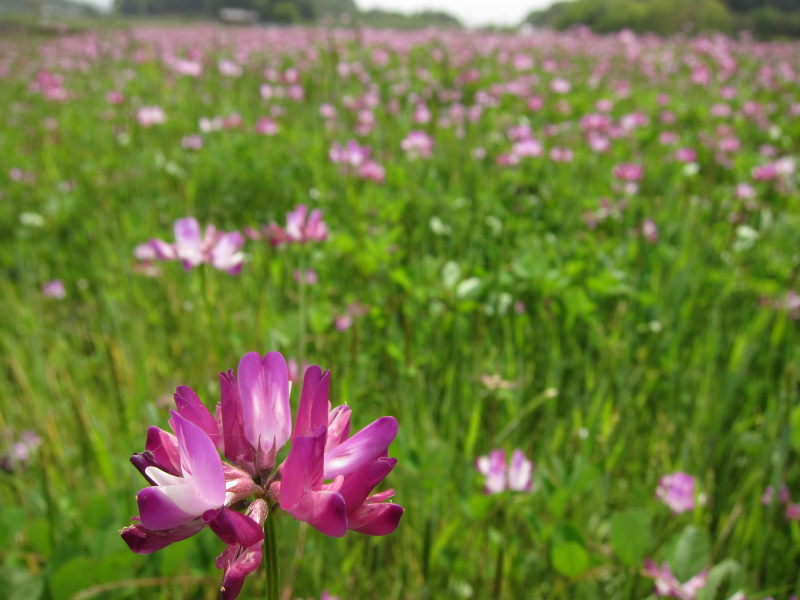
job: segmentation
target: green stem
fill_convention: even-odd
[[[307,285],[306,278],[307,264],[305,247],[301,245],[299,255],[299,276],[298,280],[299,290],[299,344],[298,367],[298,377],[301,382],[303,380],[306,351],[307,310],[306,295],[306,289]]]
[[[266,592],[265,596],[266,600],[279,600],[278,562],[275,527],[275,518],[270,515],[267,519],[265,523],[264,559],[266,572]]]

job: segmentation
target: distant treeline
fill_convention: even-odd
[[[221,8],[232,7],[256,11],[264,21],[289,23],[313,21],[328,15],[355,14],[357,10],[354,0],[116,0],[115,6],[118,12],[124,15],[182,15],[217,16]]]
[[[747,28],[760,38],[800,37],[800,0],[575,0],[558,2],[547,9],[533,12],[525,20],[533,25],[565,29],[578,24],[583,24],[600,33],[617,31],[626,28],[638,32],[652,32],[666,35],[686,31],[720,31],[731,34]]]
[[[291,23],[315,21],[325,17],[340,17],[344,15],[376,27],[406,28],[418,28],[428,26],[460,27],[459,20],[443,12],[429,11],[408,15],[388,11],[376,10],[359,12],[354,0],[116,0],[116,10],[123,15],[183,15],[216,16],[221,8],[240,8],[257,12],[262,20],[272,22]]]

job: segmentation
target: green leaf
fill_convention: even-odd
[[[3,592],[3,597],[7,600],[37,600],[41,595],[43,591],[43,581],[40,575],[34,575],[24,569],[7,566],[0,570],[0,588]]]
[[[675,575],[681,582],[685,582],[706,567],[709,561],[710,549],[710,542],[706,533],[694,526],[687,526],[676,540],[668,559],[668,564]]]
[[[66,600],[79,591],[90,586],[94,582],[95,562],[87,557],[83,556],[78,556],[61,565],[54,573],[50,579],[49,583],[51,597],[55,600]]]
[[[610,529],[610,542],[615,553],[622,562],[630,567],[640,564],[649,548],[651,541],[651,515],[647,510],[633,508],[614,514],[611,520]]]
[[[583,546],[576,542],[570,541],[571,542],[558,543],[553,547],[551,556],[553,565],[557,571],[569,577],[574,577],[584,572],[589,567],[589,556]]]
[[[723,582],[727,579],[727,591],[726,595],[740,591],[745,582],[745,574],[738,562],[729,559],[722,562],[710,569],[706,584],[702,590],[698,593],[698,600],[715,600]]]

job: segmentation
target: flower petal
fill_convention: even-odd
[[[324,478],[329,479],[341,474],[350,473],[364,464],[379,457],[386,456],[389,446],[396,436],[398,429],[398,424],[394,417],[388,416],[379,418],[325,455],[325,461]]]
[[[293,436],[310,436],[321,427],[326,427],[328,423],[328,398],[330,379],[330,371],[323,372],[318,365],[311,365],[305,371],[301,396]]]
[[[181,474],[180,463],[180,456],[177,438],[172,434],[154,426],[148,427],[145,449],[151,453],[156,466],[167,472],[177,475]]]
[[[220,539],[227,544],[239,544],[245,547],[250,546],[264,539],[264,533],[260,525],[246,515],[226,508],[219,511],[209,511],[203,515],[203,519]]]
[[[404,508],[398,504],[390,503],[365,503],[356,513],[350,516],[350,528],[360,533],[375,536],[381,536],[390,534],[395,531],[404,512]]]
[[[149,530],[141,524],[138,524],[124,528],[120,533],[123,539],[134,553],[148,554],[164,548],[173,543],[187,538],[199,532],[204,526],[202,520],[197,519],[180,526],[171,529],[160,531]]]
[[[359,469],[344,477],[342,485],[338,491],[345,500],[349,514],[355,511],[362,505],[376,485],[382,481],[397,464],[397,458],[379,458],[364,465]]]
[[[250,444],[264,452],[277,452],[289,438],[291,431],[291,413],[289,403],[289,395],[290,389],[287,366],[284,357],[279,352],[271,352],[262,358],[259,354],[251,352],[244,355],[238,365],[238,379],[245,435]]]
[[[182,526],[195,519],[198,515],[188,513],[178,507],[171,497],[165,493],[164,488],[153,486],[142,489],[137,495],[137,499],[140,515],[141,524],[148,529],[160,531],[171,529]]]
[[[225,479],[221,460],[213,442],[200,428],[173,410],[172,415],[179,443],[181,466],[184,477],[190,476],[196,490],[197,495],[207,504],[209,508],[222,506],[225,498]]]
[[[179,413],[184,417],[196,425],[217,445],[219,437],[219,429],[214,418],[195,392],[187,386],[179,386],[174,395],[174,400]]]

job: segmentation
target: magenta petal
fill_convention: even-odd
[[[403,507],[397,504],[391,503],[366,503],[353,515],[350,516],[350,528],[360,533],[368,535],[379,536],[388,535],[395,531],[404,512]]]
[[[201,244],[201,234],[199,222],[193,217],[177,219],[174,225],[174,233],[177,246],[185,248],[199,251]]]
[[[259,354],[251,352],[244,355],[238,364],[238,381],[245,435],[249,443],[263,452],[276,451],[288,441],[291,431],[291,415],[289,403],[289,387],[288,368],[284,358],[280,353],[271,352],[262,358]]]
[[[322,484],[322,472],[325,435],[323,430],[317,437],[299,437],[294,439],[288,456],[284,464],[280,492],[280,505],[283,510],[290,511],[299,504],[305,495]]]
[[[174,411],[172,413],[179,443],[182,470],[184,475],[190,474],[195,484],[198,496],[209,505],[222,507],[225,499],[225,479],[221,460],[214,444],[211,440],[200,428]]]
[[[177,258],[177,254],[175,249],[171,244],[159,239],[152,239],[146,244],[151,248],[157,259],[162,260],[173,260]]]
[[[345,502],[341,495],[332,491],[314,491],[308,493],[294,510],[288,511],[297,519],[305,521],[322,533],[331,537],[343,537],[347,530],[348,522]]]
[[[328,398],[330,379],[330,371],[322,372],[319,366],[311,365],[305,371],[302,391],[293,436],[312,436],[318,428],[328,426]]]
[[[177,438],[172,434],[154,426],[148,427],[145,449],[151,453],[155,462],[155,466],[167,472],[178,476],[181,474],[180,463],[180,456]]]
[[[326,452],[330,452],[334,448],[346,440],[349,436],[351,411],[350,407],[346,405],[340,405],[335,408],[329,413],[326,445]]]
[[[164,548],[173,543],[190,537],[198,532],[205,526],[199,518],[183,525],[163,531],[155,531],[148,529],[142,525],[138,524],[124,528],[119,534],[133,552],[141,554],[148,554]]]
[[[174,397],[175,403],[179,413],[184,417],[196,425],[205,432],[215,445],[217,445],[219,436],[219,430],[216,421],[209,411],[194,391],[190,388],[186,386],[179,386],[176,390]]]
[[[185,525],[197,517],[180,510],[160,487],[154,486],[142,489],[137,495],[141,524],[148,529],[160,531],[171,529]]]
[[[257,569],[261,561],[263,542],[263,536],[259,541],[249,546],[243,546],[239,544],[229,544],[225,550],[216,560],[216,567],[225,570],[220,591],[220,599],[225,600],[232,600],[239,596],[245,578],[248,574]],[[267,516],[268,510],[267,504],[262,498],[251,503],[246,513],[246,518],[250,519],[260,530]]]
[[[219,600],[235,600],[239,595],[243,586],[246,576],[257,569],[261,561],[263,542],[247,548],[242,548],[237,545],[230,545],[217,559],[218,568],[224,568],[225,572],[220,588]]]
[[[242,466],[251,467],[253,460],[253,449],[247,441],[244,432],[240,398],[238,385],[233,371],[220,374],[221,399],[220,411],[222,426],[224,452],[226,457],[233,462]]]
[[[380,458],[364,465],[359,469],[344,477],[343,483],[339,491],[345,500],[349,514],[358,509],[365,501],[375,486],[383,480],[386,476],[397,464],[397,458]]]
[[[255,544],[264,538],[263,530],[254,520],[247,516],[224,507],[221,511],[209,511],[202,516],[203,519],[220,539],[227,544],[239,544],[245,547]]]
[[[244,257],[239,251],[244,242],[244,237],[237,231],[222,234],[216,242],[211,252],[211,263],[218,269],[226,271],[231,274],[238,274],[241,270]]]
[[[396,419],[389,416],[378,419],[326,454],[325,461],[324,477],[328,479],[351,472],[367,462],[386,455],[389,446],[397,434],[398,426]]]
[[[146,450],[144,452],[136,453],[131,456],[130,461],[151,485],[156,485],[155,481],[147,475],[146,470],[149,467],[153,467],[160,468],[159,464],[155,460],[152,453]]]

